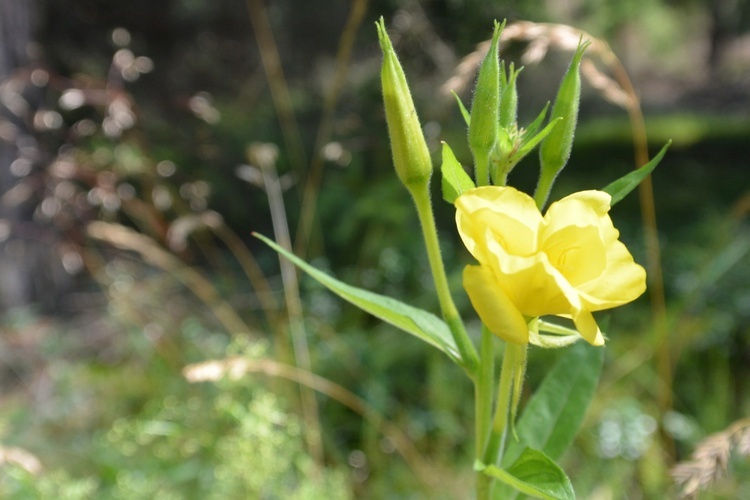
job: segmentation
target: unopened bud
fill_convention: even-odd
[[[500,71],[498,57],[498,48],[499,38],[504,26],[496,21],[491,45],[487,54],[480,67],[471,110],[471,118],[468,133],[468,142],[475,161],[475,170],[477,185],[487,185],[489,181],[489,156],[497,141],[499,119],[500,97]]]
[[[549,184],[545,187],[548,191],[554,179],[566,164],[570,156],[577,120],[580,101],[581,82],[579,69],[582,57],[586,48],[591,44],[587,41],[580,41],[570,65],[561,83],[550,117],[550,121],[561,118],[561,122],[556,126],[542,142],[540,148],[540,161],[541,165],[540,184]]]
[[[395,169],[400,180],[408,188],[417,185],[428,183],[432,172],[432,163],[430,155],[413,102],[405,76],[386,31],[383,17],[376,24],[381,48],[384,57],[381,72],[381,82],[387,123]]]
[[[509,70],[507,74],[505,64],[501,64],[501,75],[502,79],[500,103],[500,119],[500,126],[507,129],[511,127],[516,123],[518,103],[518,96],[516,82],[518,75],[524,68],[520,68],[516,71],[512,61],[509,66]]]

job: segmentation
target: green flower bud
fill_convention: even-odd
[[[430,155],[419,121],[405,76],[386,31],[383,17],[376,23],[380,45],[384,56],[381,72],[381,79],[386,118],[395,168],[398,176],[402,183],[409,189],[415,186],[428,183],[432,173],[432,163]]]
[[[495,21],[493,36],[490,48],[480,68],[471,109],[471,118],[468,133],[468,141],[470,149],[474,157],[477,186],[489,185],[489,157],[497,141],[500,103],[500,71],[498,57],[498,50],[499,38],[504,25]]]
[[[541,171],[536,197],[538,204],[543,205],[548,195],[555,178],[564,167],[570,156],[578,115],[581,85],[579,69],[582,57],[590,42],[581,40],[568,69],[562,80],[551,114],[550,121],[561,118],[562,120],[549,134],[542,142],[540,148],[540,157]]]
[[[502,79],[500,103],[500,126],[507,129],[513,126],[516,122],[517,117],[518,97],[516,83],[517,77],[523,68],[520,68],[516,71],[512,61],[509,66],[509,71],[506,75],[506,70],[504,62],[501,65],[501,75]]]
[[[500,95],[498,136],[496,145],[490,156],[490,174],[493,184],[504,186],[507,181],[507,176],[516,164],[509,159],[518,151],[521,144],[522,134],[518,127],[517,120],[518,97],[516,85],[517,76],[521,72],[522,68],[516,71],[513,62],[509,66],[509,72],[506,72],[505,62],[501,61],[500,68],[501,90]]]

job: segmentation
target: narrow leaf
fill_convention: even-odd
[[[471,118],[470,119],[470,114],[458,95],[453,91],[451,89],[451,92],[455,98],[459,107],[459,108],[467,126],[467,128],[470,124]]]
[[[550,104],[549,100],[545,105],[543,109],[534,121],[526,127],[525,132],[528,135],[534,135],[539,128],[543,122],[546,116]]]
[[[601,190],[607,192],[612,198],[611,205],[614,205],[621,200],[634,189],[638,186],[642,180],[652,172],[664,156],[672,141],[670,139],[661,150],[651,161],[608,185]]]
[[[540,142],[555,128],[562,119],[563,118],[559,117],[554,119],[543,129],[536,135],[530,139],[524,138],[524,142],[517,152],[513,155],[514,161],[518,162],[524,157]]]
[[[474,183],[458,161],[448,144],[444,142],[442,144],[442,163],[441,167],[443,199],[449,203],[453,204],[456,198],[462,193],[467,190],[475,187]]]
[[[487,466],[480,463],[474,468],[512,487],[519,492],[538,498],[549,500],[570,500],[575,499],[575,494],[570,480],[561,468],[551,459],[541,452],[527,447],[512,465],[504,470],[493,465]]]
[[[435,315],[386,296],[381,295],[346,284],[332,277],[310,265],[284,249],[268,238],[257,233],[252,234],[257,237],[293,263],[331,291],[359,308],[436,347],[442,351],[458,364],[462,364],[458,350],[447,325]]]
[[[603,362],[603,349],[592,347],[584,342],[570,347],[555,364],[526,406],[516,426],[519,442],[511,439],[502,462],[503,466],[507,467],[519,457],[526,446],[540,450],[554,460],[558,459],[572,442],[582,422],[588,407],[594,395]]]

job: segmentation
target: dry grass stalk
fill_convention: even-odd
[[[35,476],[41,473],[43,468],[41,462],[38,457],[28,451],[18,447],[8,447],[0,446],[0,465],[7,464],[11,464],[21,468],[28,472],[30,474]]]
[[[750,419],[744,419],[735,422],[725,430],[711,435],[698,444],[691,456],[690,460],[678,463],[671,469],[671,474],[679,490],[679,497],[685,499],[696,498],[701,491],[705,491],[716,481],[726,475],[729,462],[733,449],[740,457],[750,457]]]
[[[309,371],[269,359],[252,359],[240,357],[234,357],[218,360],[211,360],[186,366],[183,370],[183,376],[191,383],[217,381],[225,377],[236,380],[250,373],[259,373],[273,377],[278,377],[292,381],[325,395],[335,400],[359,414],[392,443],[395,449],[404,459],[427,488],[435,487],[435,477],[430,466],[414,445],[410,438],[396,425],[387,419],[366,401],[344,387]]]
[[[603,98],[624,109],[637,104],[636,96],[622,85],[598,69],[591,57],[596,56],[606,67],[615,72],[619,71],[620,62],[606,42],[596,38],[586,32],[566,25],[520,21],[506,27],[501,36],[501,48],[515,41],[528,44],[521,57],[522,63],[528,65],[539,63],[551,49],[573,52],[581,39],[588,40],[592,43],[586,51],[586,58],[582,64],[582,74],[595,89],[599,90]],[[490,45],[490,40],[477,44],[477,49],[462,59],[454,75],[440,87],[442,93],[448,95],[453,91],[459,93],[466,88],[474,76]]]
[[[91,238],[103,241],[120,249],[138,253],[145,262],[168,273],[193,293],[204,303],[227,330],[232,335],[246,334],[254,337],[257,333],[250,328],[232,307],[221,296],[209,280],[196,270],[187,266],[180,260],[162,247],[153,239],[134,230],[119,224],[97,221],[88,224],[86,228],[87,235]]]

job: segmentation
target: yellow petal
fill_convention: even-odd
[[[644,269],[636,263],[625,245],[619,241],[619,232],[613,225],[610,218],[607,214],[601,218],[599,227],[606,250],[606,267],[600,276],[594,280],[581,284],[578,288],[583,300],[589,305],[590,310],[595,311],[615,307],[630,302],[640,296],[646,289],[646,274]]]
[[[532,198],[525,194],[511,187],[485,186],[465,191],[455,202],[457,211],[456,218],[459,233],[466,247],[477,260],[483,263],[486,259],[485,247],[488,240],[496,240],[513,255],[528,255],[536,251],[538,230],[543,220]]]
[[[526,194],[514,188],[505,186],[484,186],[465,191],[456,201],[456,208],[470,214],[484,208],[499,213],[503,213],[516,220],[521,221],[530,227],[536,227],[542,223],[542,217],[533,199]]]
[[[572,311],[571,316],[575,324],[576,328],[584,339],[592,345],[596,346],[600,346],[604,344],[604,338],[591,312],[581,309],[583,310]]]
[[[564,227],[572,225],[583,226],[599,226],[601,217],[609,218],[607,214],[610,207],[609,202],[611,198],[607,193],[592,190],[575,193],[551,204],[544,217],[544,222],[548,232],[552,233]]]
[[[551,205],[545,217],[545,225],[540,236],[542,249],[548,253],[553,264],[578,291],[587,309],[594,311],[615,307],[634,300],[645,291],[645,272],[642,267],[636,264],[625,246],[618,240],[619,234],[608,214],[611,198],[608,194],[600,191],[583,191],[569,196]],[[598,238],[592,229],[598,229]]]
[[[573,286],[577,286],[595,279],[601,276],[607,265],[607,252],[598,227],[594,226],[581,227],[570,224],[547,236],[540,246],[541,250],[547,254],[551,263],[567,280]]]
[[[607,214],[611,207],[611,196],[606,192],[595,190],[587,190],[585,191],[577,192],[565,197],[549,206],[548,213],[557,205],[564,205],[572,201],[582,202],[590,207],[600,216]]]
[[[482,321],[492,333],[509,342],[517,344],[527,344],[529,340],[529,334],[525,319],[510,299],[503,291],[490,268],[485,266],[470,266],[465,267],[463,274],[463,284],[473,306]]]
[[[488,246],[489,266],[493,271],[498,284],[523,315],[527,317],[534,317],[549,314],[558,314],[567,313],[572,306],[568,296],[572,296],[578,304],[577,294],[559,273],[552,267],[545,253],[539,253],[532,256],[517,256],[508,254],[497,242],[490,242]],[[569,293],[565,293],[561,287],[569,288]]]
[[[579,286],[579,290],[582,299],[588,306],[590,310],[595,311],[615,307],[633,301],[646,291],[646,273],[644,268],[635,263],[632,256],[621,242],[617,241],[609,246],[607,253],[607,265],[603,273],[597,279]]]

